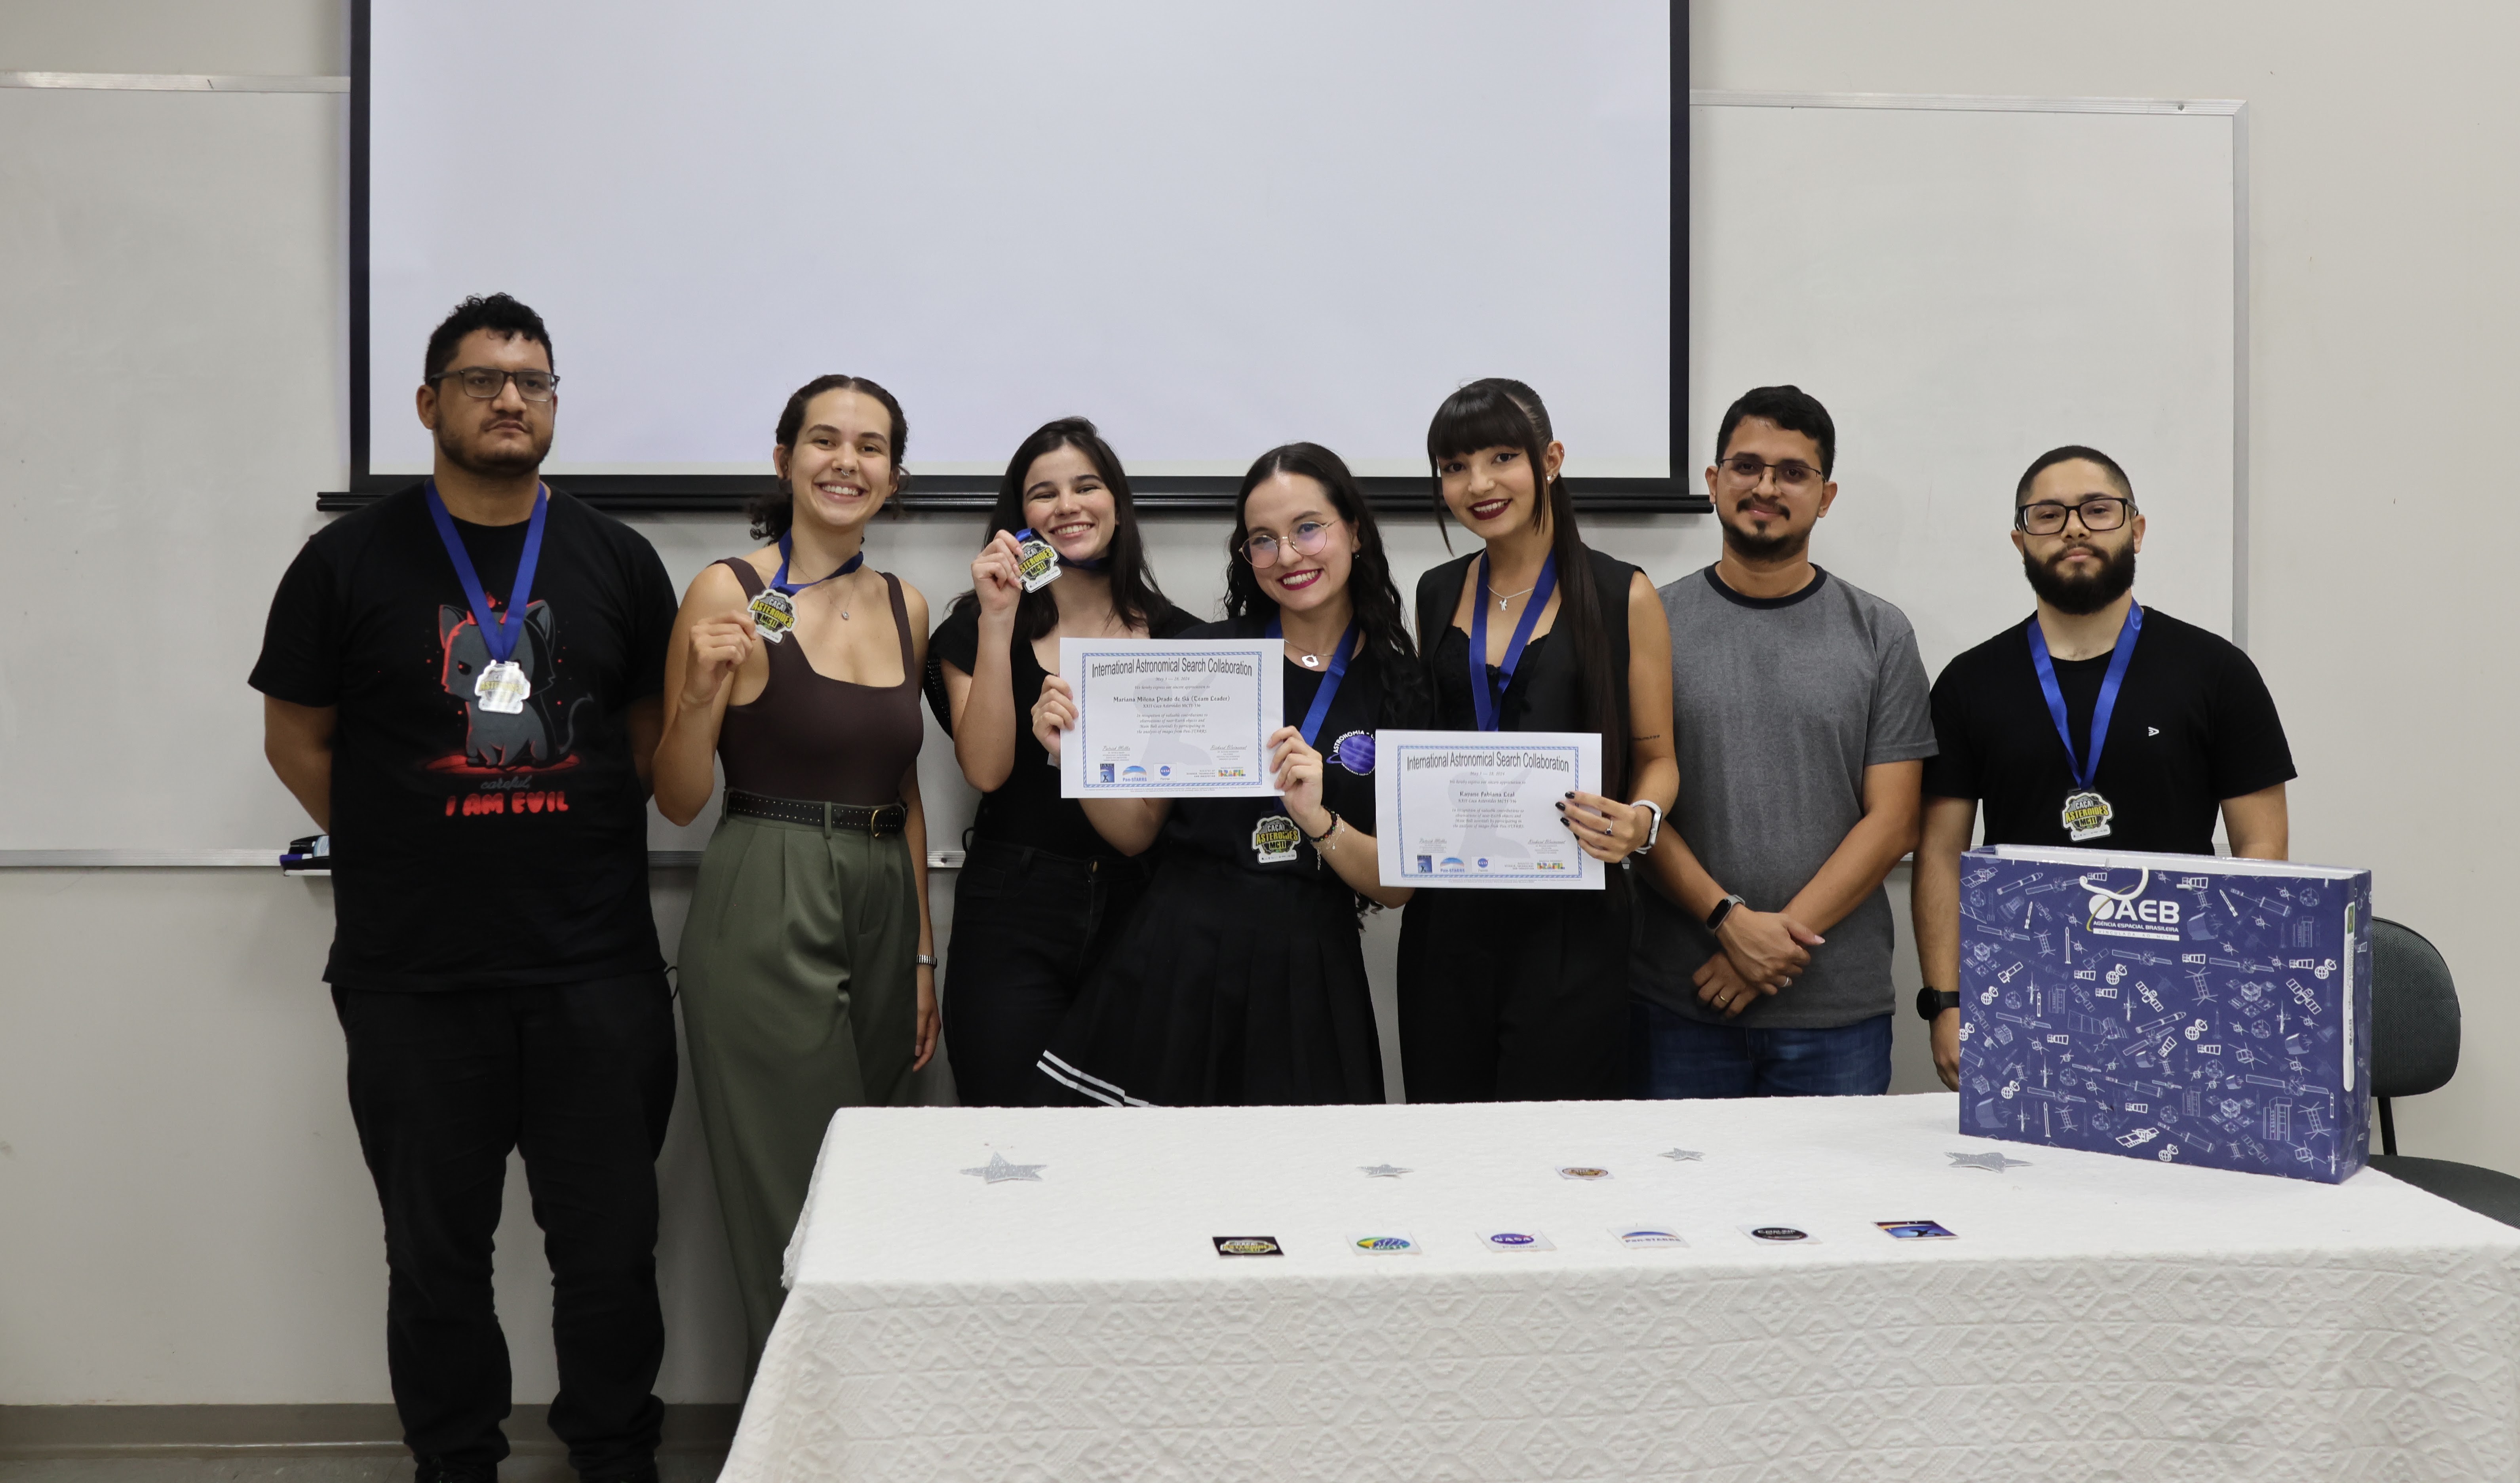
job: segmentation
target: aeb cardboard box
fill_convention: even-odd
[[[2215,857],[2002,846],[1966,852],[1960,876],[1960,1131],[1978,1136],[2333,1183],[2363,1165],[2368,1130],[2370,873],[2362,871]]]

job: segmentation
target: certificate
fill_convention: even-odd
[[[1079,719],[1060,741],[1061,796],[1073,798],[1109,797],[1274,796],[1266,739],[1283,724],[1283,641],[1268,637],[1237,642],[1060,639],[1059,669],[1073,692]]]
[[[1386,885],[1429,888],[1602,889],[1603,864],[1580,849],[1556,807],[1568,791],[1599,791],[1600,740],[1598,734],[1381,731],[1375,736],[1375,797],[1380,881]]]

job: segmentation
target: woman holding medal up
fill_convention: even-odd
[[[1410,893],[1379,884],[1373,823],[1373,732],[1423,721],[1422,685],[1372,510],[1344,463],[1327,448],[1298,442],[1266,453],[1243,477],[1228,551],[1228,620],[1184,632],[1183,640],[1282,638],[1285,721],[1268,740],[1276,797],[1091,799],[1081,805],[1097,830],[1125,855],[1156,850],[1152,880],[1117,943],[1103,959],[1039,1062],[1044,1073],[1082,1097],[1106,1103],[1198,1105],[1377,1102],[1383,1100],[1381,1061],[1359,937],[1359,898],[1397,907]],[[1035,736],[1054,753],[1077,715],[1067,682],[1052,676],[1033,713]]]
[[[1572,792],[1558,809],[1584,851],[1613,867],[1649,848],[1679,786],[1671,726],[1670,632],[1659,597],[1640,569],[1584,546],[1559,470],[1564,454],[1538,394],[1519,382],[1490,378],[1461,388],[1439,407],[1427,435],[1440,522],[1449,512],[1483,547],[1424,573],[1417,588],[1418,621],[1441,730],[1596,732],[1602,738],[1602,792]],[[1406,911],[1399,956],[1399,1007],[1406,1092],[1413,1102],[1622,1098],[1627,1095],[1628,962],[1634,902],[1626,871],[1611,869],[1601,892],[1438,889],[1421,892]]]
[[[1009,462],[983,548],[971,564],[973,590],[958,599],[930,640],[927,697],[980,801],[960,876],[944,1004],[946,1051],[965,1105],[1063,1105],[1071,1099],[1037,1069],[1036,1061],[1096,963],[1130,914],[1145,884],[1145,866],[1105,841],[1086,819],[1081,803],[1061,797],[1058,774],[1027,721],[1057,661],[1061,638],[1172,638],[1197,621],[1165,599],[1148,567],[1125,471],[1090,421],[1072,418],[1049,423],[1025,439]]]
[[[865,566],[867,523],[899,489],[907,427],[896,399],[873,381],[832,375],[811,382],[789,398],[775,432],[779,488],[752,506],[753,533],[776,544],[709,565],[692,582],[674,628],[665,675],[666,720],[653,770],[658,810],[678,824],[697,817],[714,788],[713,754],[723,760],[728,787],[722,817],[704,852],[681,945],[679,984],[695,1080],[756,1365],[782,1302],[781,1268],[827,1124],[837,1106],[902,1104],[938,1038],[933,948],[924,888],[926,845],[915,762],[923,737],[918,697],[927,614],[923,597],[891,574]]]

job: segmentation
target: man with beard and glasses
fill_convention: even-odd
[[[675,1028],[648,894],[645,818],[675,593],[654,551],[641,535],[539,482],[558,405],[549,333],[531,308],[502,294],[465,300],[428,338],[416,411],[435,438],[434,477],[341,518],[310,538],[281,579],[250,684],[265,696],[265,753],[283,782],[331,837],[336,933],[325,974],[346,1039],[348,1102],[384,1215],[387,1360],[394,1397],[421,1480],[494,1478],[512,1396],[508,1349],[492,1304],[492,1248],[511,1149],[521,1150],[550,1267],[560,1385],[548,1420],[588,1483],[654,1477],[663,1328],[653,1265],[659,1214],[654,1170],[677,1079]]]
[[[1982,807],[1985,842],[2211,855],[2218,807],[2235,856],[2283,860],[2289,842],[2284,784],[2296,775],[2276,708],[2255,665],[2234,644],[2135,601],[2131,592],[2146,526],[2123,469],[2097,449],[2067,445],[2041,455],[2018,481],[2012,538],[2037,600],[2035,616],[1953,659],[1932,688],[1932,714],[1941,750],[1925,773],[1925,819],[1913,868],[1912,921],[1924,985],[1917,1009],[1931,1022],[1934,1060],[1947,1085],[1957,1085],[1959,872]]]
[[[1641,896],[1631,972],[1634,1092],[1655,1098],[1882,1094],[1890,1079],[1894,922],[1883,880],[1917,839],[1923,759],[1935,752],[1924,673],[1911,623],[1897,607],[1812,564],[1808,549],[1814,527],[1835,501],[1833,422],[1818,400],[1790,385],[1754,388],[1727,410],[1706,480],[1724,539],[1719,562],[1659,590],[1672,634],[1673,707],[1682,786],[1659,843],[1643,860],[1657,891]]]

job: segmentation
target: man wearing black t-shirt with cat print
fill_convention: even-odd
[[[1958,1086],[1958,1011],[1959,866],[1983,807],[1986,842],[2211,855],[2218,810],[2234,856],[2283,860],[2289,845],[2285,784],[2296,775],[2276,708],[2254,663],[2233,644],[2154,608],[2138,608],[2131,591],[2146,526],[2124,470],[2097,449],[2067,445],[2035,460],[2016,487],[2013,541],[2037,599],[2036,614],[1950,661],[1932,689],[1932,712],[1940,752],[1925,765],[1923,832],[1913,859],[1912,919],[1924,987],[1918,1009],[1931,1021],[1934,1061],[1947,1085]],[[2104,737],[2092,737],[2094,713],[2106,715]],[[2050,706],[2062,706],[2069,750]]]
[[[383,1210],[388,1264],[387,1343],[392,1390],[421,1481],[490,1479],[507,1450],[510,1360],[492,1304],[492,1247],[510,1150],[521,1149],[551,1270],[560,1387],[548,1416],[587,1483],[652,1478],[662,1407],[652,1392],[664,1342],[654,1276],[657,1199],[653,1166],[675,1089],[675,1035],[645,873],[648,774],[661,727],[662,665],[676,596],[652,548],[628,528],[538,481],[559,406],[549,334],[534,311],[503,294],[466,300],[429,338],[416,405],[435,440],[434,478],[343,517],[308,540],[280,583],[250,684],[265,695],[266,753],[281,779],[331,836],[337,931],[326,972],[347,1043],[350,1107]]]

